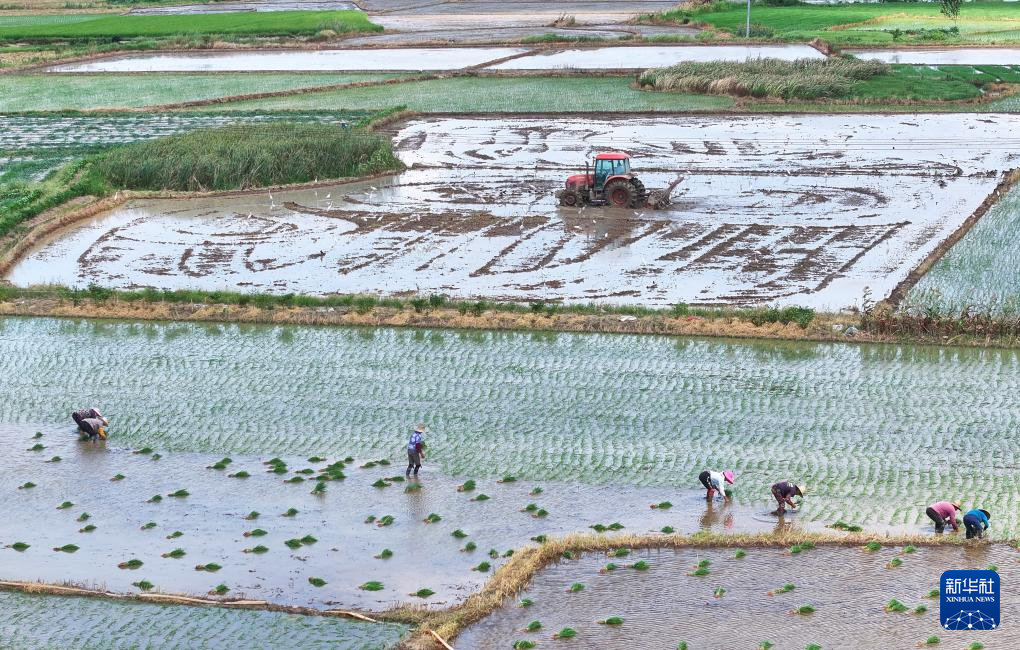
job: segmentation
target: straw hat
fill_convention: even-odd
[[[979,509],[986,517],[990,519],[991,514],[987,510],[981,509]]]
[[[107,432],[105,428],[101,426],[98,430],[98,436],[103,439],[105,440],[107,437]]]
[[[426,432],[426,428],[425,424],[421,423],[416,426],[414,431],[418,433],[422,433]]]
[[[727,470],[723,472],[724,479],[727,483],[732,484],[734,483],[734,474],[731,470]]]
[[[961,502],[957,501],[955,501],[951,503],[956,510],[962,511],[962,506]]]
[[[805,485],[796,485],[795,487],[800,496],[805,496],[808,491],[808,487]]]

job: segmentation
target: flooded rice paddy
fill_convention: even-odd
[[[569,68],[582,70],[591,69],[643,69],[673,65],[683,62],[716,61],[730,61],[737,62],[764,57],[788,60],[807,58],[824,58],[823,54],[814,48],[806,45],[742,46],[687,45],[683,46],[641,46],[596,49],[584,48],[542,52],[496,64],[486,67],[495,70],[549,70]]]
[[[213,650],[226,647],[266,650],[288,647],[312,650],[384,650],[395,647],[408,628],[402,625],[366,623],[336,618],[295,616],[271,612],[220,609],[148,604],[101,599],[30,595],[0,591],[0,608],[5,616],[0,629],[0,645],[8,650],[49,650],[60,648],[119,650],[154,648],[169,650]]]
[[[623,560],[591,554],[574,561],[565,560],[539,573],[530,587],[491,616],[470,627],[455,640],[458,648],[509,648],[518,638],[537,642],[540,647],[555,643],[549,637],[567,626],[577,631],[577,637],[562,643],[600,649],[619,648],[675,649],[682,640],[692,648],[757,648],[764,641],[778,643],[777,648],[804,648],[813,643],[827,649],[878,648],[900,650],[915,649],[931,636],[941,637],[940,647],[959,649],[978,641],[988,648],[1008,648],[1020,645],[1020,634],[1015,626],[1004,625],[996,631],[949,631],[940,626],[938,600],[925,598],[929,591],[939,588],[940,574],[947,569],[983,569],[989,564],[998,564],[1003,586],[1020,577],[1016,551],[1008,546],[980,544],[963,548],[920,548],[906,555],[901,548],[885,548],[871,554],[855,547],[819,547],[793,555],[782,549],[747,549],[746,557],[736,560],[733,549],[699,549],[635,551]],[[1020,613],[1017,603],[1003,597],[1002,621],[1014,620]],[[893,597],[911,609],[894,614],[883,609]],[[709,575],[698,577],[687,575],[703,560],[709,560]],[[817,611],[806,615],[790,614],[792,609],[811,603]],[[642,572],[624,567],[642,559],[651,566]],[[621,626],[601,625],[596,621],[622,617]],[[788,583],[795,587],[787,593],[766,595]],[[609,561],[621,566],[613,572],[599,573]],[[565,592],[573,582],[586,585],[577,593]],[[537,619],[542,629],[531,633],[524,629]],[[888,568],[889,561],[897,557],[904,562],[898,568]],[[523,597],[535,602],[529,607],[514,606]],[[714,596],[718,586],[726,590],[720,599]],[[921,614],[913,610],[922,604],[927,609]]]
[[[257,12],[297,11],[301,10],[314,11],[360,10],[356,3],[339,0],[243,0],[232,2],[220,2],[201,4],[184,4],[172,6],[142,7],[135,7],[126,13],[133,15],[165,15],[218,13],[252,11]]]
[[[50,281],[75,286],[226,289],[282,293],[433,292],[468,298],[619,303],[664,306],[675,304],[794,304],[834,310],[886,295],[973,212],[998,184],[1000,171],[1020,165],[1014,144],[1017,118],[1010,116],[925,116],[860,116],[674,117],[619,120],[454,119],[413,120],[396,133],[396,150],[411,169],[392,177],[328,188],[208,199],[137,201],[45,238],[14,267],[7,278],[19,286]],[[662,188],[682,176],[670,208],[662,211],[559,207],[554,193],[594,152],[624,148],[648,188]],[[924,136],[927,128],[944,134],[936,141]]]
[[[1013,65],[1020,62],[1020,48],[987,47],[982,48],[909,49],[905,50],[870,50],[850,51],[849,53],[860,59],[877,59],[890,64],[945,65]]]
[[[71,426],[0,425],[0,438],[8,450],[0,483],[0,514],[6,522],[0,535],[0,576],[9,580],[71,582],[122,593],[139,591],[133,583],[146,579],[160,591],[203,596],[221,583],[230,587],[227,596],[324,609],[336,606],[377,611],[405,602],[437,607],[454,605],[479,588],[511,551],[532,543],[533,536],[591,532],[590,525],[621,523],[625,532],[653,533],[668,525],[680,532],[770,532],[796,526],[794,518],[757,517],[757,508],[739,505],[706,507],[703,495],[691,490],[573,485],[558,481],[498,483],[495,478],[483,478],[493,467],[478,467],[473,491],[458,492],[465,478],[452,479],[428,462],[418,480],[404,480],[405,461],[400,437],[381,465],[378,457],[354,457],[342,467],[346,479],[325,481],[322,494],[313,494],[320,472],[345,456],[282,456],[287,469],[275,474],[263,463],[271,458],[234,454],[221,470],[213,467],[224,455],[169,452],[160,447],[149,453],[134,453],[115,438],[108,445],[77,441]],[[137,570],[117,567],[133,558],[144,563]],[[384,584],[379,591],[358,588],[371,580]],[[410,595],[424,587],[436,593],[423,599]],[[666,511],[648,507],[668,500],[675,505]],[[73,554],[55,550],[72,543],[79,547]],[[214,572],[195,570],[210,563],[221,566]],[[9,547],[19,541],[31,546],[21,552]],[[823,530],[820,524],[805,523],[801,528]],[[327,584],[314,587],[309,579],[322,578]],[[262,536],[244,536],[252,530],[266,531]],[[442,518],[432,524],[424,521],[433,514]],[[286,544],[312,536],[311,543]],[[183,558],[165,556],[180,548]],[[253,511],[260,513],[256,520],[245,519]],[[169,496],[184,488],[186,497]],[[392,557],[377,558],[387,548]],[[388,515],[394,522],[379,525]],[[261,545],[265,553],[249,551]],[[30,451],[38,443],[46,449]]]
[[[1017,530],[1020,520],[1011,505],[1020,493],[1012,435],[1020,426],[1020,351],[776,342],[722,342],[638,336],[140,323],[8,318],[0,321],[0,367],[13,400],[0,401],[0,421],[70,433],[68,413],[85,405],[97,405],[113,419],[111,446],[226,455],[352,456],[393,460],[385,476],[400,474],[408,428],[419,420],[432,426],[428,472],[481,480],[511,474],[528,481],[621,486],[620,500],[632,498],[622,486],[654,487],[660,498],[635,498],[638,504],[698,496],[697,472],[706,467],[733,468],[738,476],[736,504],[752,514],[735,513],[730,525],[745,527],[749,516],[774,527],[768,485],[788,477],[813,486],[804,511],[794,516],[801,525],[824,525],[841,519],[875,529],[912,532],[931,529],[923,509],[935,500],[953,497],[992,511],[995,536]],[[703,512],[683,507],[679,519],[665,523],[679,528]],[[619,503],[606,507],[604,518],[615,519]],[[83,499],[71,489],[56,501]],[[167,491],[181,487],[167,471]],[[639,531],[648,522],[620,520]],[[711,513],[725,527],[727,512]],[[293,490],[303,499],[311,486]],[[576,507],[546,508],[557,514]],[[531,500],[513,499],[519,509]],[[205,468],[204,458],[188,466]]]

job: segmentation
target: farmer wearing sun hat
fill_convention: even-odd
[[[950,524],[955,532],[959,531],[959,527],[956,518],[956,511],[962,511],[962,507],[959,501],[952,502],[946,501],[942,501],[931,504],[925,511],[928,517],[932,519],[935,525],[935,531],[938,535],[943,533],[947,522]]]
[[[785,513],[786,507],[788,504],[791,510],[796,510],[796,506],[792,500],[793,496],[799,496],[803,497],[807,491],[806,486],[788,481],[781,481],[771,486],[771,493],[778,503],[778,507],[774,514],[781,515]]]
[[[725,484],[734,484],[734,474],[730,469],[722,472],[710,470],[705,470],[698,476],[699,480],[706,489],[706,500],[712,501],[716,491],[726,501],[730,499],[725,493]]]
[[[412,472],[416,478],[422,462],[425,458],[423,436],[426,430],[425,424],[418,424],[411,435],[407,445],[408,465],[405,476],[410,477]]]
[[[966,538],[971,539],[975,537],[981,539],[989,526],[990,513],[986,510],[982,509],[972,509],[963,516],[963,521],[966,531]]]

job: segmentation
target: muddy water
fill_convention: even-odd
[[[734,469],[738,474],[737,505],[752,509],[749,516],[730,517],[720,509],[706,515],[709,526],[772,526],[768,485],[789,477],[814,486],[803,511],[794,516],[802,525],[832,523],[838,519],[900,531],[932,530],[923,509],[934,500],[954,497],[993,511],[996,536],[1016,529],[1018,518],[1012,504],[1020,493],[1012,435],[1020,426],[1020,351],[774,342],[723,342],[628,336],[136,323],[8,318],[0,321],[0,367],[8,399],[0,400],[0,422],[38,423],[67,436],[70,410],[94,403],[112,417],[113,446],[228,454],[317,454],[391,458],[398,474],[408,427],[418,420],[431,424],[429,471],[479,479],[511,473],[530,480],[658,488],[634,498],[634,517],[650,502],[698,497],[697,473],[706,466]],[[683,526],[706,513],[691,507],[675,518],[620,520],[636,529]],[[621,501],[601,514],[588,515],[587,525],[624,511]],[[59,465],[34,464],[31,471],[57,471]],[[139,497],[177,488],[170,482]],[[517,509],[532,500],[522,496],[511,501]],[[576,506],[546,508],[557,516]],[[97,475],[121,471],[112,464]],[[207,466],[204,458],[187,466]]]
[[[361,50],[268,51],[236,53],[232,52],[192,52],[180,54],[151,54],[120,56],[52,67],[51,72],[212,72],[245,71],[259,72],[274,71],[414,71],[459,69],[529,51],[521,48],[430,48],[426,49],[404,48],[405,49]]]
[[[49,650],[57,648],[101,648],[105,650],[135,650],[139,648],[157,648],[169,650],[213,650],[226,647],[267,650],[289,647],[297,647],[313,650],[383,650],[394,647],[407,630],[406,626],[391,624],[373,624],[335,618],[293,616],[278,613],[144,604],[118,601],[50,596],[34,596],[0,591],[0,608],[5,616],[0,630],[0,645],[9,650]]]
[[[898,64],[941,65],[1015,65],[1020,63],[1020,48],[999,48],[959,48],[900,50],[865,50],[848,52],[860,59],[877,59],[887,63]]]
[[[8,275],[18,286],[50,281],[79,286],[190,288],[312,293],[381,291],[379,277],[385,275],[387,292],[437,292],[460,297],[621,303],[666,306],[682,302],[698,304],[794,304],[834,310],[884,296],[978,207],[999,182],[998,171],[1020,165],[1013,143],[1017,119],[1010,116],[925,116],[916,118],[861,116],[785,116],[764,118],[683,117],[619,121],[434,119],[411,122],[396,135],[396,148],[412,170],[387,179],[315,190],[184,201],[140,201],[43,239]],[[663,211],[560,208],[554,193],[593,151],[629,149],[647,187],[661,189],[682,175],[672,208]],[[924,138],[928,128],[946,134],[938,143]]]
[[[674,648],[683,640],[692,648],[754,648],[767,639],[781,648],[802,648],[814,642],[824,648],[909,650],[933,635],[941,637],[941,647],[960,649],[976,641],[988,648],[1010,648],[1020,646],[1020,630],[1005,623],[1016,619],[1020,610],[1009,586],[1020,576],[1016,551],[1006,546],[981,545],[968,548],[923,548],[904,556],[894,547],[869,554],[857,548],[822,547],[793,556],[778,549],[748,549],[745,559],[735,559],[733,550],[641,551],[615,563],[622,565],[644,559],[652,568],[641,572],[624,568],[602,575],[598,570],[611,559],[591,554],[576,561],[564,561],[540,573],[520,598],[531,598],[535,604],[527,609],[514,606],[515,599],[459,636],[455,645],[466,649],[510,647],[516,639],[529,639],[547,645],[552,634],[567,626],[579,633],[570,643],[589,648]],[[930,590],[939,588],[940,573],[950,569],[982,569],[991,562],[997,564],[1002,578],[1002,628],[994,631],[948,631],[939,626],[939,601],[922,598]],[[883,606],[893,597],[912,608],[924,603],[927,613],[886,613]],[[709,576],[686,576],[702,558],[711,561]],[[790,609],[812,603],[817,612],[806,616],[789,614]],[[599,625],[596,621],[617,615],[625,620],[619,628]],[[791,592],[770,597],[766,593],[790,582],[796,586]],[[533,620],[542,622],[542,630],[534,633],[522,631]],[[577,581],[587,586],[579,593],[565,593],[566,588]],[[893,556],[904,559],[900,568],[885,568]],[[713,597],[717,586],[728,590],[720,600]]]
[[[685,533],[706,529],[721,532],[774,531],[797,525],[793,518],[756,518],[756,507],[719,504],[709,509],[696,492],[656,488],[590,487],[543,481],[541,494],[531,495],[534,482],[499,483],[479,476],[475,492],[457,492],[460,481],[441,475],[429,464],[417,483],[421,492],[405,493],[409,481],[394,481],[386,487],[372,486],[379,479],[404,476],[400,454],[387,454],[393,464],[362,468],[370,459],[358,459],[345,468],[346,480],[329,482],[325,495],[311,495],[315,481],[285,483],[306,468],[320,470],[328,461],[308,462],[307,457],[285,457],[290,470],[284,474],[267,473],[260,457],[233,455],[227,470],[209,469],[222,455],[161,452],[159,460],[120,447],[78,442],[68,426],[0,426],[0,439],[7,450],[0,478],[0,514],[6,522],[0,535],[0,578],[100,584],[117,593],[138,591],[131,584],[145,578],[163,591],[203,595],[221,582],[231,588],[231,595],[320,608],[336,605],[376,610],[414,599],[408,595],[426,586],[437,593],[422,603],[431,606],[452,605],[481,586],[490,573],[471,570],[484,560],[498,567],[505,552],[529,544],[531,536],[589,532],[592,524],[621,522],[627,532],[655,532],[667,525]],[[283,542],[310,534],[319,541],[292,551]],[[382,528],[364,521],[371,515],[395,517],[394,524]],[[118,570],[117,565],[134,557],[145,563],[138,570]],[[361,591],[358,586],[373,579],[386,585],[378,592]],[[522,511],[530,502],[548,512],[541,518]],[[211,561],[224,567],[214,574],[194,569]],[[650,509],[648,505],[668,499],[675,504],[671,510]],[[24,553],[3,547],[19,541],[32,545]],[[260,543],[270,549],[263,555],[242,552]],[[178,547],[188,554],[180,559],[160,557]],[[81,548],[72,554],[53,551],[71,542]],[[269,534],[246,539],[242,534],[259,527]],[[321,577],[329,584],[318,588],[308,583],[310,577]],[[185,499],[166,496],[182,488],[191,493]],[[394,552],[391,559],[374,559],[385,547]],[[255,522],[243,519],[253,509],[262,514]],[[432,512],[443,517],[438,523],[423,523]],[[229,473],[250,472],[250,478],[230,478]],[[291,507],[300,511],[295,517],[280,516]],[[450,535],[457,528],[467,533],[462,540]],[[155,493],[163,496],[161,503],[146,503]],[[469,541],[477,545],[477,551],[461,551]],[[93,532],[79,532],[86,523],[97,527]],[[492,497],[485,501],[471,501],[479,493]],[[184,533],[178,539],[166,539],[174,530]],[[91,515],[86,522],[76,521],[83,511]],[[69,509],[56,509],[67,500],[75,504]],[[45,450],[26,451],[38,441]],[[19,489],[28,480],[37,487]],[[142,531],[149,521],[158,525]],[[119,473],[127,478],[110,482]]]
[[[359,10],[358,6],[353,2],[333,0],[290,0],[286,1],[270,0],[252,0],[237,2],[220,2],[201,4],[185,4],[174,6],[133,8],[128,13],[132,15],[165,15],[218,13],[252,11],[256,12],[297,11],[303,10],[314,11]]]
[[[690,61],[741,61],[764,57],[791,60],[805,58],[825,58],[818,50],[806,45],[748,46],[645,46],[590,49],[570,49],[558,52],[540,53],[503,62],[489,67],[498,70],[544,70],[568,68],[577,69],[642,69],[667,66]]]

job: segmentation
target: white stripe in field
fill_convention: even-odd
[[[865,50],[848,52],[860,59],[877,59],[889,64],[952,65],[1020,65],[1020,48],[945,48],[941,49],[905,50]]]
[[[577,69],[642,69],[672,65],[683,62],[698,61],[732,61],[737,62],[759,58],[775,58],[785,60],[793,60],[803,58],[824,58],[823,54],[814,48],[806,45],[787,45],[751,47],[745,46],[652,46],[616,47],[589,49],[579,48],[550,53],[538,53],[497,64],[488,68],[495,70],[537,70],[570,68]]]

